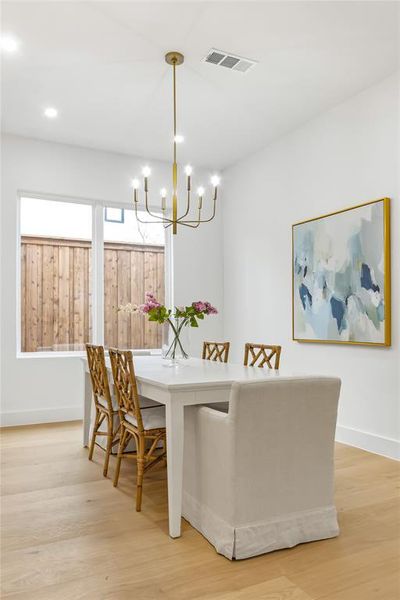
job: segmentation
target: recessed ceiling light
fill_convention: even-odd
[[[50,119],[53,119],[57,117],[58,115],[58,111],[56,108],[52,107],[47,107],[44,111],[44,116],[45,116]]]
[[[2,35],[0,41],[1,50],[7,53],[13,53],[17,51],[19,47],[20,43],[18,39],[11,35]]]

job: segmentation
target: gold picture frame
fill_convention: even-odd
[[[385,197],[381,199],[370,201],[316,217],[298,222],[292,225],[292,337],[293,341],[309,343],[342,344],[348,344],[368,346],[376,346],[387,347],[391,345],[391,284],[390,261],[390,199]],[[383,341],[376,341],[347,339],[329,339],[302,337],[297,336],[298,330],[296,327],[296,309],[300,307],[295,305],[295,299],[299,305],[299,301],[295,294],[295,236],[297,227],[359,209],[382,202],[382,219],[383,223],[382,242],[383,256],[383,293],[384,321],[382,329],[383,337]],[[305,302],[299,293],[301,305],[305,311]],[[312,303],[312,298],[309,293],[310,301],[307,296],[305,300]],[[339,328],[339,319],[337,323]]]

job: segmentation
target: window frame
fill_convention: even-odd
[[[92,338],[91,343],[104,345],[104,231],[105,209],[109,208],[134,209],[131,205],[127,203],[45,193],[22,190],[18,190],[17,194],[16,245],[16,347],[16,357],[20,359],[31,358],[52,358],[81,357],[85,356],[85,352],[80,350],[63,351],[23,352],[21,348],[21,336],[22,330],[21,313],[21,198],[28,198],[88,205],[92,206],[92,283]],[[165,258],[164,266],[165,302],[167,306],[173,306],[173,254],[171,228],[166,228],[165,233],[165,244],[164,248]],[[137,349],[133,352],[159,354],[162,349],[156,348],[154,349]],[[157,211],[157,207],[149,206],[150,210]]]

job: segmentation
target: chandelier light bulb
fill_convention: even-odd
[[[160,194],[162,198],[166,198],[167,194],[167,192],[166,188],[161,188],[160,193]]]
[[[186,165],[184,171],[185,169],[185,173],[188,177],[192,175],[193,169],[191,165]]]
[[[211,178],[211,182],[214,187],[217,187],[220,183],[220,177],[217,175],[213,175]]]
[[[56,108],[52,107],[47,107],[44,111],[44,116],[45,116],[50,119],[52,119],[57,118],[58,114],[58,110]]]
[[[180,143],[184,142],[184,137],[185,136],[178,134],[174,136],[174,140],[176,143]]]
[[[146,178],[150,176],[151,172],[151,171],[150,167],[146,166],[142,168],[142,175]]]
[[[139,190],[140,184],[140,183],[138,179],[136,178],[135,177],[132,181],[132,185],[133,189],[137,190],[138,188]]]
[[[0,43],[1,49],[5,52],[11,54],[17,51],[19,47],[20,43],[19,42],[14,36],[10,35],[3,35],[5,36],[1,36]]]
[[[203,196],[205,191],[204,187],[200,186],[197,189],[197,193],[199,197],[202,197]]]

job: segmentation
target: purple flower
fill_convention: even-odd
[[[161,305],[156,299],[154,295],[149,292],[146,292],[145,296],[147,301],[143,304],[139,306],[139,311],[143,314],[149,313],[148,312],[152,309],[161,307]]]
[[[214,307],[208,302],[205,302],[206,308],[205,310],[206,314],[210,315],[213,314],[218,314],[218,310]]]
[[[210,304],[209,302],[205,301],[199,301],[191,303],[193,307],[197,312],[201,312],[207,314],[207,315],[216,314],[218,313],[217,309]]]
[[[192,303],[193,308],[198,312],[205,312],[206,310],[206,303],[205,303],[202,301],[198,301]]]
[[[145,314],[149,312],[150,308],[148,305],[149,304],[141,304],[139,307],[139,311],[143,314]]]

